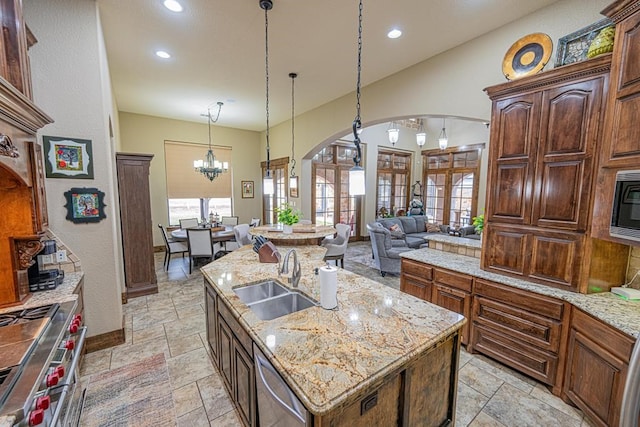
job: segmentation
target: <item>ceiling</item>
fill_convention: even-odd
[[[184,8],[182,13],[174,13],[164,7],[161,0],[98,0],[113,87],[120,111],[207,123],[201,115],[220,101],[225,102],[217,125],[257,131],[266,129],[265,98],[265,13],[257,0],[180,0]],[[296,116],[355,90],[356,70],[358,4],[357,0],[273,0],[274,6],[268,13],[269,28],[270,126],[291,118],[291,72],[299,73],[295,83],[295,107]],[[559,0],[390,0],[364,1],[363,25],[362,86],[367,85],[553,3]],[[402,37],[392,40],[385,35],[394,26],[404,31]],[[165,61],[154,55],[160,48],[173,56]]]

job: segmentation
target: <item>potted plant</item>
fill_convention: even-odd
[[[289,234],[287,233],[292,233],[292,226],[299,222],[300,212],[296,210],[290,205],[288,203],[284,203],[277,208],[276,207],[275,211],[277,215],[277,221],[283,224],[283,232]]]
[[[484,213],[480,215],[472,218],[473,221],[472,224],[475,228],[476,233],[480,235],[482,235],[484,224]]]

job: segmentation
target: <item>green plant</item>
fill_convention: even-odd
[[[473,220],[472,224],[475,228],[477,234],[482,234],[482,233],[484,226],[484,213],[480,215],[471,219]]]
[[[291,225],[295,224],[299,222],[300,212],[296,210],[291,206],[287,203],[284,203],[279,207],[275,209],[277,216],[278,222],[287,225]]]

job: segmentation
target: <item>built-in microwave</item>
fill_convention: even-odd
[[[610,229],[610,236],[640,241],[640,170],[632,170],[630,171],[621,171],[617,172],[616,177],[615,190]]]

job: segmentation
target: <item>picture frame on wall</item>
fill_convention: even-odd
[[[254,198],[254,181],[241,181],[242,191],[242,198]]]
[[[608,26],[613,25],[613,21],[609,18],[605,18],[568,35],[561,37],[558,41],[556,62],[554,66],[557,67],[586,60],[588,50],[591,43],[601,30]]]
[[[104,211],[105,204],[104,201],[104,193],[96,188],[72,188],[64,194],[66,201],[67,214],[66,219],[74,223],[96,223],[107,217]]]
[[[47,178],[88,179],[94,179],[92,148],[91,140],[67,137],[43,136],[43,148],[45,160],[45,172]]]

